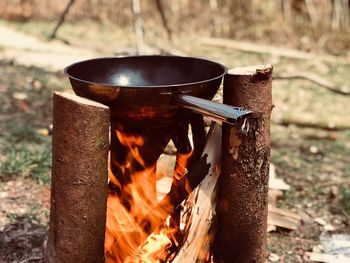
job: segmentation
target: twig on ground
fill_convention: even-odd
[[[144,50],[144,46],[143,27],[143,22],[141,16],[141,5],[140,0],[133,0],[132,3],[132,8],[134,23],[134,27],[136,42],[137,54],[143,54]]]
[[[305,122],[300,120],[293,120],[286,119],[278,121],[274,121],[271,123],[278,125],[285,126],[287,127],[291,125],[296,126],[300,128],[308,128],[325,130],[330,131],[335,131],[350,130],[350,126],[342,125],[336,125],[338,126],[333,125],[318,123]]]
[[[334,181],[322,183],[318,185],[317,184],[317,188],[321,188],[333,186],[346,184],[350,184],[350,179],[348,178],[344,179],[338,181]]]
[[[320,54],[311,53],[289,48],[279,47],[268,45],[257,44],[250,42],[239,41],[230,39],[218,38],[201,38],[200,41],[204,45],[217,47],[228,48],[237,50],[245,52],[261,54],[266,54],[288,58],[295,59],[310,60],[321,61],[336,64],[350,64],[350,58],[343,58],[330,55]]]
[[[339,86],[331,81],[311,72],[292,72],[294,73],[289,73],[275,74],[273,78],[274,80],[303,79],[308,80],[322,87],[323,87],[332,92],[335,93],[347,96],[350,96],[350,89],[347,87],[343,86]]]

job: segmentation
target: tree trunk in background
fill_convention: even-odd
[[[156,3],[157,9],[161,17],[162,23],[163,26],[166,31],[168,38],[171,42],[172,38],[172,31],[170,27],[169,26],[168,21],[165,14],[165,10],[163,5],[162,0],[156,0]]]
[[[292,10],[290,0],[282,0],[282,7],[283,15],[285,22],[289,25],[287,26],[291,26],[292,18]]]
[[[134,27],[136,43],[137,53],[139,55],[143,53],[144,49],[143,29],[143,25],[141,15],[141,5],[140,0],[132,0],[132,7],[134,22]]]
[[[350,1],[348,0],[343,0],[342,2],[343,8],[342,6],[343,17],[342,15],[343,19],[344,28],[347,29],[349,28],[349,17]]]
[[[65,18],[68,13],[70,9],[73,5],[75,1],[76,0],[70,0],[62,13],[60,17],[58,22],[55,27],[49,38],[51,40],[55,38],[58,30],[64,22]]]

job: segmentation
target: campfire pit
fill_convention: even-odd
[[[212,102],[207,100],[214,96],[226,71],[225,66],[206,60],[193,58],[162,56],[143,56],[137,57],[95,59],[79,62],[68,67],[66,71],[76,94],[107,105],[110,110],[110,156],[107,210],[107,218],[104,247],[105,262],[141,262],[145,261],[158,262],[169,258],[173,253],[166,252],[166,247],[171,246],[170,251],[178,250],[185,236],[180,230],[181,209],[180,205],[209,173],[219,163],[211,161],[213,158],[203,153],[206,137],[203,115],[218,121],[241,126],[246,124],[248,118],[258,119],[262,115],[253,111]],[[51,209],[50,232],[46,257],[46,262],[103,262],[100,240],[94,246],[95,257],[88,253],[85,258],[77,257],[76,253],[70,254],[60,248],[57,244],[57,240],[69,240],[69,234],[64,227],[69,224],[63,210],[59,211],[60,193],[55,190],[61,182],[60,175],[56,175],[52,187],[53,191]],[[172,186],[168,194],[158,203],[156,196],[157,161],[171,139],[177,150]],[[55,94],[56,108],[54,112],[54,156],[53,177],[56,171],[63,173],[59,159],[65,150],[55,151],[63,138],[67,124],[60,126],[63,122],[75,121],[66,114],[63,120],[55,117],[61,115],[61,110],[81,111],[80,107],[67,109],[63,103],[58,103],[65,95]],[[105,206],[93,204],[90,208],[86,207],[84,211],[99,210],[103,215]],[[153,238],[163,240],[157,243],[163,246],[159,251],[149,242]],[[96,191],[107,192],[102,180]],[[95,241],[103,239],[104,232],[98,231]],[[188,136],[189,126],[193,135],[193,148]],[[90,125],[89,119],[82,119],[80,125]],[[89,195],[89,189],[85,189],[82,193]],[[104,128],[103,138],[109,135]],[[86,241],[82,241],[80,247],[86,245]],[[103,151],[106,157],[106,149],[102,147]],[[170,221],[165,223],[170,214]],[[209,195],[214,193],[213,187]],[[85,202],[80,199],[75,202]]]

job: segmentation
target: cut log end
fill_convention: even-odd
[[[253,75],[251,76],[258,74],[271,74],[273,67],[271,64],[265,64],[263,65],[256,65],[244,67],[238,67],[228,70],[228,74],[231,75]]]
[[[78,96],[75,95],[70,93],[64,92],[54,92],[54,96],[57,96],[61,98],[62,99],[80,104],[99,108],[109,111],[109,107],[107,106],[92,100]]]

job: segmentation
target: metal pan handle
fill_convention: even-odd
[[[172,103],[191,110],[195,112],[211,118],[217,121],[228,123],[234,125],[239,119],[248,115],[254,114],[254,112],[250,110],[219,103],[188,95],[176,94],[173,98]]]

